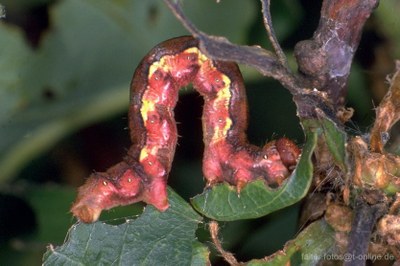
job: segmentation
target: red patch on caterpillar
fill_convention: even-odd
[[[77,200],[72,207],[71,212],[83,222],[88,223],[96,221],[100,215],[101,211],[104,209],[109,209],[116,206],[131,204],[141,200],[140,197],[136,197],[142,189],[142,180],[129,169],[119,175],[117,183],[111,176],[112,175],[118,176],[119,169],[126,166],[119,164],[108,170],[108,173],[96,173],[92,174],[84,185],[79,188]]]
[[[292,169],[296,166],[297,162],[297,160],[299,157],[301,153],[301,151],[295,143],[290,140],[286,138],[282,138],[277,140],[275,144],[279,153],[281,159],[283,163],[288,169]]]
[[[129,113],[129,123],[132,145],[123,161],[112,167],[105,172],[92,174],[83,186],[79,190],[77,198],[71,210],[74,215],[83,222],[92,222],[97,220],[102,210],[142,201],[152,205],[160,211],[164,211],[168,208],[167,189],[167,181],[174,155],[177,141],[177,131],[173,111],[177,101],[179,89],[192,82],[194,87],[204,98],[204,106],[202,120],[205,149],[203,160],[203,172],[209,186],[223,181],[237,186],[238,191],[249,182],[262,178],[268,186],[278,186],[285,180],[296,165],[300,151],[294,143],[285,138],[270,142],[261,148],[248,143],[245,132],[247,125],[247,106],[246,95],[242,77],[236,64],[228,62],[214,61],[209,59],[199,50],[197,41],[191,37],[181,37],[166,41],[153,48],[141,62],[136,70],[132,80]]]

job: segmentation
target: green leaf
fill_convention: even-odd
[[[236,188],[225,183],[217,185],[194,197],[191,201],[195,209],[204,215],[215,220],[222,221],[231,221],[241,219],[257,218],[291,205],[303,198],[306,194],[310,186],[313,175],[313,167],[311,159],[317,140],[318,130],[307,126],[307,123],[305,123],[306,142],[303,148],[299,162],[295,170],[286,182],[280,187],[276,189],[272,189],[266,186],[264,181],[260,180],[255,181],[248,184],[242,189],[240,194],[237,193]]]
[[[12,194],[19,197],[27,202],[34,212],[35,216],[36,226],[35,230],[29,234],[19,234],[17,237],[19,245],[16,245],[11,242],[1,243],[0,248],[0,265],[28,265],[35,264],[39,265],[48,244],[51,243],[59,245],[63,243],[66,233],[73,223],[72,215],[70,212],[71,204],[76,196],[76,189],[69,187],[63,187],[55,185],[37,185],[30,183],[22,184],[18,183],[3,189],[2,193],[12,191]],[[100,220],[115,224],[126,220],[123,217],[134,217],[143,211],[143,205],[139,204],[118,207],[108,211],[103,211]],[[2,223],[2,231],[13,230],[14,227],[8,223],[9,227],[4,227],[5,223]],[[21,219],[25,219],[24,215],[19,215]]]
[[[192,260],[190,264],[192,266],[210,265],[209,258],[209,256],[210,252],[206,246],[199,242],[195,242],[193,245],[193,253]]]
[[[284,251],[280,251],[268,257],[268,259],[254,260],[248,262],[247,266],[276,265],[285,265],[290,261],[292,265],[316,265],[323,257],[325,255],[331,252],[335,245],[334,230],[322,219],[311,224],[304,230],[293,240],[288,242],[285,246]]]
[[[71,204],[74,200],[76,196],[76,189],[52,185],[39,186],[31,184],[27,188],[23,190],[23,197],[32,207],[35,212],[37,223],[37,229],[34,236],[34,241],[41,243],[61,243],[65,238],[65,233],[71,225],[72,221],[72,215],[70,212]],[[118,222],[120,217],[134,216],[140,214],[143,208],[141,204],[132,204],[134,205],[121,206],[108,211],[104,211],[101,215],[100,219],[109,222]],[[18,186],[13,188],[18,191]]]
[[[126,111],[129,101],[129,85],[133,72],[139,61],[156,44],[167,39],[188,34],[161,0],[110,1],[106,0],[73,0],[63,1],[56,1],[49,9],[49,28],[43,36],[37,49],[33,50],[26,44],[21,30],[4,23],[0,23],[0,154],[0,183],[4,183],[17,174],[19,170],[33,158],[52,147],[60,139],[84,126]],[[237,0],[217,4],[211,1],[186,1],[185,10],[205,32],[217,27],[218,31],[213,33],[227,36],[233,41],[242,42],[247,28],[255,14],[255,5],[249,2]],[[5,1],[4,6],[10,13],[16,1]],[[215,13],[219,14],[214,16],[204,16],[205,11]]]
[[[64,245],[54,248],[50,246],[44,256],[44,265],[161,265],[205,265],[208,253],[205,247],[195,239],[195,235],[198,225],[203,219],[181,198],[169,188],[169,196],[170,208],[164,212],[160,212],[151,206],[147,206],[142,215],[134,220],[128,220],[124,223],[117,226],[110,225],[100,222],[89,224],[76,224],[70,230],[68,239]]]
[[[328,148],[331,153],[333,158],[338,166],[345,172],[347,168],[346,164],[347,158],[346,149],[345,145],[347,141],[347,136],[345,132],[337,127],[337,125],[331,120],[326,117],[321,115],[319,123],[323,131],[323,136]]]

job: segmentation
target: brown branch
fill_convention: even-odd
[[[340,125],[341,123],[336,117],[337,110],[343,110],[347,81],[353,57],[358,45],[364,23],[377,4],[378,0],[324,0],[321,12],[320,24],[312,39],[300,42],[296,45],[295,52],[298,63],[300,75],[293,75],[285,62],[285,58],[272,29],[271,20],[269,12],[269,0],[262,0],[265,24],[271,41],[278,56],[258,46],[241,46],[230,43],[225,37],[210,36],[197,29],[184,14],[178,0],[164,0],[173,13],[200,43],[200,49],[211,58],[224,61],[232,61],[252,66],[265,76],[271,77],[277,80],[292,93],[297,107],[298,115],[301,119],[318,117],[316,110],[322,110],[326,116]]]
[[[299,70],[312,87],[327,92],[329,98],[336,108],[343,107],[347,90],[347,82],[353,57],[360,40],[363,26],[373,10],[377,5],[379,0],[324,0],[321,11],[321,16],[318,28],[315,32],[312,39],[299,42],[295,48],[295,54],[298,64]]]
[[[171,0],[163,0],[177,18],[182,24],[194,37],[199,37],[197,36],[201,33],[188,18],[184,14],[180,4],[179,1]]]
[[[199,40],[201,50],[211,58],[223,61],[231,61],[248,65],[254,67],[261,73],[266,76],[271,77],[279,81],[293,94],[301,93],[301,89],[297,85],[296,77],[290,73],[290,70],[280,63],[280,61],[273,53],[258,46],[243,46],[233,44],[223,37],[215,36],[210,36],[197,29],[189,19],[185,16],[179,3],[172,0],[163,0],[187,30],[195,37]]]
[[[268,34],[268,37],[270,41],[281,64],[287,68],[285,69],[289,69],[289,65],[288,64],[287,59],[276,37],[273,26],[272,25],[272,20],[270,12],[270,0],[261,0],[262,7],[263,19],[266,30]]]
[[[226,261],[231,265],[240,266],[246,264],[237,261],[233,254],[224,250],[220,241],[218,237],[219,227],[218,223],[215,221],[211,221],[209,224],[209,229],[211,237],[215,246],[217,250],[225,260]]]
[[[362,196],[361,196],[356,199],[355,207],[354,205],[355,214],[352,225],[352,228],[349,234],[349,241],[347,249],[347,254],[350,254],[352,259],[344,262],[344,266],[352,266],[365,265],[369,245],[372,232],[377,220],[385,213],[387,212],[387,208],[386,204],[382,203],[368,204]]]

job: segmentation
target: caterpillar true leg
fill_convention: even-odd
[[[209,185],[224,181],[237,186],[239,191],[246,183],[262,177],[268,185],[279,185],[289,174],[300,152],[294,143],[285,138],[271,142],[260,148],[248,143],[245,132],[247,128],[247,102],[242,77],[236,64],[210,60],[199,50],[197,41],[191,37],[179,37],[162,43],[151,50],[138,66],[132,79],[129,118],[132,145],[123,161],[104,172],[91,175],[85,184],[81,187],[76,201],[72,207],[73,214],[85,223],[97,220],[102,210],[141,201],[151,204],[162,211],[168,208],[167,191],[167,178],[170,171],[177,140],[177,131],[173,111],[177,101],[179,89],[191,82],[196,90],[204,97],[204,106],[202,119],[205,149],[203,163],[203,173]]]

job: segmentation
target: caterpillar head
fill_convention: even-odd
[[[281,138],[277,140],[276,140],[275,144],[279,154],[283,163],[288,169],[289,170],[293,170],[297,163],[297,161],[301,153],[301,151],[294,142],[286,138]]]
[[[134,174],[131,169],[128,169],[116,178],[111,176],[109,171],[105,173],[95,173],[91,175],[84,185],[79,188],[78,195],[76,200],[71,209],[71,211],[75,217],[86,223],[90,223],[96,221],[99,217],[102,211],[120,205],[127,205],[141,200],[142,183],[140,178]]]
[[[274,186],[282,184],[283,181],[289,177],[289,175],[294,169],[296,167],[297,161],[301,152],[295,143],[290,140],[286,138],[280,138],[282,139],[275,140],[268,143],[263,147],[263,169],[267,172],[266,176],[266,180],[268,184]]]

